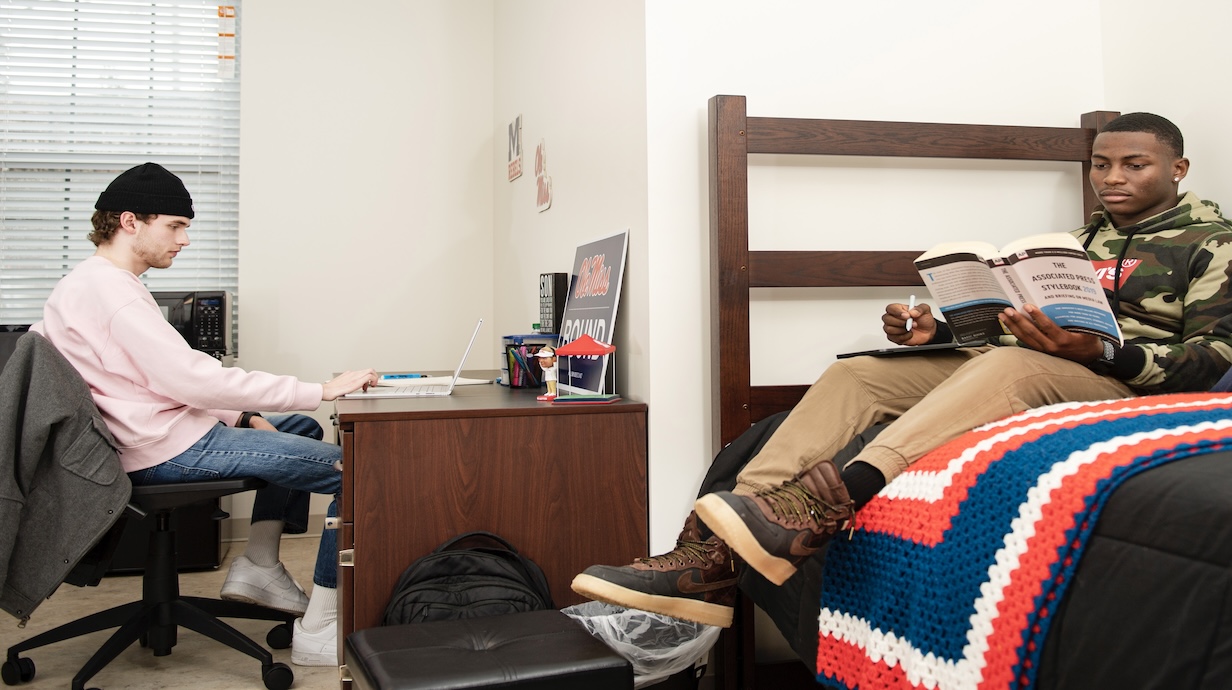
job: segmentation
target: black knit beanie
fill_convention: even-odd
[[[191,219],[195,216],[191,197],[181,179],[158,164],[150,162],[129,169],[116,177],[100,195],[95,206],[96,210],[181,216]]]

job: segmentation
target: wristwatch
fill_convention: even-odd
[[[1116,351],[1114,345],[1109,341],[1103,341],[1103,353],[1100,359],[1108,364],[1112,364],[1114,360]]]
[[[251,419],[254,417],[263,417],[259,412],[243,412],[240,416],[236,423],[236,428],[251,428]]]
[[[1114,362],[1116,351],[1115,345],[1108,341],[1103,341],[1103,351],[1099,358],[1090,364],[1089,367],[1092,371],[1103,375],[1107,375],[1111,374]]]

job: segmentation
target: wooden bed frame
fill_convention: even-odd
[[[750,375],[750,289],[777,287],[857,287],[923,285],[911,261],[927,247],[897,251],[748,251],[748,157],[749,153],[1019,160],[1080,162],[1085,216],[1074,219],[1074,227],[1080,226],[1098,203],[1087,182],[1091,148],[1097,130],[1120,113],[1103,111],[1082,114],[1079,128],[1065,128],[748,117],[745,97],[718,95],[709,100],[709,156],[711,331],[711,377],[716,397],[713,411],[714,453],[761,419],[794,406],[808,386],[753,386]],[[790,679],[803,679],[800,687],[815,686],[806,669],[796,662],[758,670],[754,658],[752,603],[743,596],[732,628],[724,634],[716,650],[716,688],[789,688]]]

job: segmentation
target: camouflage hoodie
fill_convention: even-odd
[[[1102,211],[1087,227],[1073,232],[1085,246],[1100,276],[1122,330],[1126,345],[1117,352],[1111,374],[1143,394],[1209,390],[1232,364],[1232,224],[1221,216],[1218,205],[1186,192],[1176,207],[1128,227],[1115,228],[1108,213]]]

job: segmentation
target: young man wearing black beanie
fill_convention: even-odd
[[[195,214],[191,197],[180,178],[154,162],[123,171],[99,196],[89,238],[98,249],[60,281],[45,304],[43,320],[35,326],[85,378],[100,411],[118,445],[122,465],[135,485],[217,478],[257,476],[270,484],[256,495],[249,540],[244,554],[235,558],[222,589],[222,598],[246,601],[301,614],[294,627],[292,661],[299,665],[328,666],[337,665],[336,535],[332,529],[323,531],[309,598],[279,561],[280,534],[306,530],[309,492],[337,496],[341,489],[341,448],[323,441],[321,425],[306,415],[261,416],[254,410],[311,410],[342,395],[376,383],[378,374],[372,369],[349,371],[324,384],[304,382],[292,377],[226,367],[209,355],[191,348],[165,318],[139,277],[151,268],[167,268],[189,243],[188,229]],[[336,515],[336,501],[329,506],[329,515]]]

